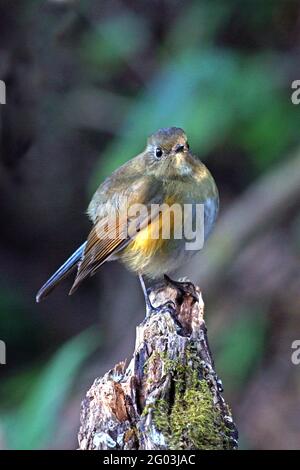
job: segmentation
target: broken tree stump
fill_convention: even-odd
[[[181,292],[172,286],[161,286],[150,293],[151,303],[156,307],[161,306],[158,312],[145,319],[137,328],[135,349],[130,363],[121,362],[101,378],[97,378],[82,403],[81,414],[81,425],[78,436],[80,449],[91,450],[135,449],[144,450],[233,449],[237,448],[237,430],[233,422],[231,413],[221,394],[222,385],[216,374],[207,339],[205,323],[203,317],[204,305],[199,288],[195,288],[197,301],[188,292]],[[174,303],[175,309],[163,307],[167,302]]]

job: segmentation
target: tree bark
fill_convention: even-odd
[[[237,430],[233,422],[230,411],[222,396],[222,385],[216,374],[207,339],[206,328],[203,317],[204,305],[199,288],[195,288],[196,298],[187,291],[183,292],[170,285],[157,287],[150,295],[152,305],[158,308],[156,313],[149,316],[137,328],[135,349],[130,363],[121,362],[101,378],[97,378],[82,403],[81,414],[81,425],[78,436],[80,449],[92,450],[109,449],[172,450],[205,449],[237,449]]]

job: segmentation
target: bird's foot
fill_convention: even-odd
[[[154,314],[165,313],[169,313],[174,317],[176,317],[176,307],[175,303],[171,300],[168,301],[161,305],[157,307],[154,307],[151,302],[149,297],[151,293],[152,289],[147,289],[142,275],[140,274],[139,273],[139,277],[144,296],[145,300],[146,308],[146,316],[145,320]]]
[[[175,287],[181,294],[182,295],[188,294],[189,295],[193,298],[195,302],[199,302],[199,298],[194,285],[191,281],[186,280],[182,281],[177,281],[173,280],[168,276],[165,273],[164,278],[168,285]]]

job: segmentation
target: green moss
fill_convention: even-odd
[[[194,357],[192,352],[186,364],[176,363],[176,361],[164,360],[164,365],[168,367],[168,372],[171,373],[174,386],[174,395],[172,400],[159,399],[155,404],[153,411],[153,416],[154,422],[158,430],[162,432],[171,449],[223,449],[230,448],[230,434],[228,429],[225,425],[220,412],[213,404],[213,399],[211,391],[208,384],[205,379],[201,377],[199,359]]]

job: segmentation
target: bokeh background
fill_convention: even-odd
[[[93,379],[133,352],[136,325],[144,316],[143,300],[137,279],[116,262],[106,265],[72,297],[67,296],[72,280],[65,281],[43,304],[35,305],[35,293],[43,282],[85,238],[90,228],[85,212],[90,197],[97,186],[112,170],[144,148],[146,136],[160,127],[181,126],[186,130],[192,149],[207,164],[218,184],[221,200],[221,212],[215,233],[194,263],[181,271],[200,285],[203,292],[210,341],[218,371],[240,432],[240,447],[248,449],[281,449],[300,448],[300,367],[291,363],[291,343],[300,337],[300,133],[300,108],[291,103],[291,82],[300,78],[300,5],[298,1],[169,0],[135,1],[0,0],[0,79],[6,80],[8,104],[0,106],[0,338],[7,344],[7,365],[0,365],[0,447],[9,449],[76,448],[80,403]]]

